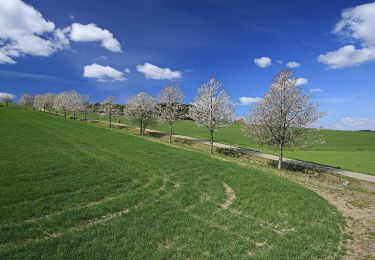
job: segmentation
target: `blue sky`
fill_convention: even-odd
[[[320,122],[324,127],[338,129],[375,129],[375,17],[375,2],[363,1],[175,1],[102,1],[14,0],[2,0],[0,4],[0,93],[10,93],[19,97],[24,91],[33,94],[63,91],[73,89],[90,96],[92,101],[99,102],[109,95],[116,95],[120,103],[126,103],[128,97],[142,90],[157,96],[164,84],[179,83],[186,95],[186,102],[191,102],[199,86],[213,76],[220,79],[233,100],[239,103],[237,112],[240,116],[251,108],[251,102],[257,97],[263,97],[277,72],[287,68],[287,63],[293,61],[300,65],[294,69],[296,77],[306,79],[308,83],[300,85],[307,91],[314,89],[313,98],[328,115]]]

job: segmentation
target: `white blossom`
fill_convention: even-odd
[[[117,99],[115,96],[109,96],[101,103],[102,109],[105,115],[107,115],[109,118],[109,125],[111,128],[112,124],[112,118],[115,113],[114,107]]]
[[[28,94],[29,93],[24,93],[21,97],[20,101],[18,102],[22,105],[24,105],[26,110],[28,110],[28,107],[32,106],[34,102],[34,97]]]
[[[310,100],[311,93],[304,94],[302,89],[296,85],[297,80],[293,75],[291,71],[286,70],[279,73],[270,87],[270,89],[262,101],[258,102],[252,110],[244,117],[245,127],[245,132],[259,142],[277,146],[279,151],[279,162],[278,169],[282,168],[283,150],[285,146],[294,147],[305,149],[309,148],[314,144],[323,142],[322,138],[317,134],[319,129],[311,128],[312,124],[322,117],[324,113],[318,112],[318,105]]]
[[[125,115],[131,120],[139,125],[140,129],[140,134],[143,135],[147,126],[151,124],[155,121],[155,108],[156,102],[155,98],[151,96],[144,92],[137,93],[137,95],[130,97],[127,105],[124,110]]]
[[[202,85],[199,89],[191,108],[190,107],[189,115],[196,123],[198,126],[202,126],[207,127],[210,133],[210,138],[211,146],[210,151],[213,152],[214,131],[217,131],[218,128],[227,127],[233,122],[235,113],[235,104],[231,101],[229,96],[224,90],[220,90],[221,86],[221,82],[215,79],[216,78],[211,78],[208,82]]]
[[[159,103],[157,107],[157,111],[160,118],[168,123],[170,127],[170,134],[169,141],[171,142],[173,131],[173,127],[176,121],[181,119],[182,113],[181,105],[184,99],[184,95],[180,87],[176,86],[165,86],[162,91],[159,98]]]

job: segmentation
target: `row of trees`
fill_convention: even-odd
[[[57,94],[49,93],[32,96],[25,92],[21,97],[19,103],[25,106],[26,111],[30,107],[40,111],[51,111],[52,109],[62,111],[65,119],[68,111],[73,113],[73,118],[76,119],[76,113],[80,111],[86,111],[89,104],[89,100],[88,96],[79,94],[75,91],[67,91]]]
[[[314,144],[324,142],[318,134],[318,128],[312,128],[312,124],[325,114],[318,111],[318,104],[311,102],[310,93],[305,94],[301,88],[296,85],[296,79],[291,71],[282,71],[275,78],[264,98],[255,104],[242,120],[244,133],[252,137],[258,142],[276,146],[279,153],[278,169],[282,169],[283,152],[285,147],[308,149]],[[184,103],[184,94],[178,85],[165,86],[157,99],[143,91],[129,98],[128,102],[121,111],[116,103],[116,97],[112,96],[107,97],[100,105],[100,111],[109,117],[109,126],[112,126],[112,118],[119,114],[124,114],[134,123],[139,126],[140,135],[144,135],[145,129],[159,119],[169,123],[169,141],[172,142],[173,128],[176,122],[187,117],[195,121],[198,126],[207,128],[210,136],[210,152],[213,152],[214,133],[220,128],[229,126],[235,119],[235,103],[231,101],[230,97],[222,87],[222,83],[213,77],[198,89],[197,94],[186,115],[186,107]],[[30,106],[43,111],[54,109],[62,111],[66,119],[66,111],[72,111],[74,120],[78,111],[85,111],[85,120],[90,105],[88,97],[69,90],[56,95],[49,93],[42,95],[31,96],[27,94],[23,94],[20,101],[26,108]]]

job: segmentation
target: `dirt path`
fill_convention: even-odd
[[[361,181],[352,181],[348,186],[344,186],[341,184],[335,183],[325,180],[321,180],[301,175],[292,175],[284,172],[279,174],[304,186],[319,194],[330,203],[336,206],[346,219],[348,224],[348,230],[351,237],[347,242],[346,246],[347,250],[347,255],[342,258],[344,259],[374,259],[375,255],[375,184]]]
[[[337,168],[309,162],[299,160],[284,158],[284,162],[294,165],[315,170],[337,174],[348,177],[368,182],[375,183],[375,176],[373,176],[361,173],[349,171]],[[214,142],[214,147],[218,148],[227,149],[240,153],[258,157],[274,161],[278,161],[278,157],[273,155],[268,154],[257,151],[224,144],[220,143]],[[186,136],[178,135],[173,135],[173,137],[178,139],[201,143],[201,144],[210,145],[209,141]],[[146,129],[146,133],[152,134],[163,135],[168,135],[170,134],[161,131]],[[111,124],[118,127],[132,128],[139,129],[125,124],[115,123]],[[97,122],[109,124],[106,121],[93,120],[92,122]]]
[[[229,186],[225,183],[223,183],[227,197],[224,203],[220,205],[223,209],[228,209],[231,204],[235,201],[236,197],[235,191]]]

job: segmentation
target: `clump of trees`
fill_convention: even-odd
[[[144,135],[146,127],[152,124],[156,121],[155,110],[156,101],[154,97],[149,95],[144,92],[140,92],[140,93],[129,98],[128,103],[124,110],[124,114],[133,122],[139,126],[141,136]]]
[[[235,105],[231,100],[229,95],[221,88],[221,82],[212,77],[209,81],[201,86],[198,90],[197,96],[195,98],[192,104],[192,106],[189,112],[189,116],[195,121],[198,126],[202,126],[207,128],[209,132],[210,136],[210,152],[213,153],[214,133],[220,128],[229,126],[233,122],[235,113]]]
[[[296,85],[296,79],[291,71],[286,70],[279,73],[275,78],[263,100],[257,103],[248,113],[244,119],[244,130],[246,134],[252,137],[260,143],[276,146],[279,154],[278,169],[282,169],[283,153],[285,147],[305,149],[311,148],[315,144],[322,143],[323,139],[319,134],[319,128],[312,128],[312,124],[322,117],[326,113],[318,112],[318,103],[313,103],[310,98],[311,93],[304,94],[303,89]]]
[[[175,122],[183,118],[183,110],[180,108],[184,98],[184,94],[179,86],[166,86],[163,88],[159,97],[159,103],[156,107],[156,111],[160,119],[168,123],[170,128],[169,135],[169,142],[172,142],[173,128]]]
[[[56,96],[55,94],[51,93],[47,93],[45,94],[37,95],[34,97],[34,101],[33,106],[34,108],[40,111],[46,111],[51,112],[52,109],[54,104],[54,100]]]
[[[75,91],[65,91],[55,96],[54,101],[53,107],[54,109],[62,111],[64,115],[64,118],[66,118],[68,110],[69,111],[73,113],[73,119],[76,119],[76,116],[77,112],[82,111],[86,111],[86,107],[88,104],[88,97],[80,94]]]
[[[16,97],[12,94],[8,93],[0,93],[0,101],[1,103],[5,103],[6,104],[6,108],[10,107],[9,106],[9,103],[12,103],[14,98]]]

